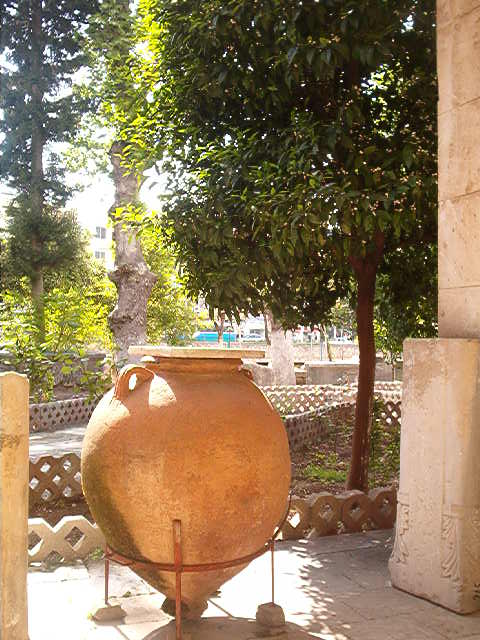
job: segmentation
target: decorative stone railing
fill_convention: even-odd
[[[396,493],[394,489],[373,489],[367,494],[357,491],[352,491],[337,495],[324,492],[316,494],[304,499],[294,497],[291,501],[289,515],[281,531],[281,540],[295,540],[309,536],[322,536],[357,532],[374,529],[389,529],[394,526],[396,515]],[[84,558],[99,548],[103,548],[105,543],[104,537],[100,529],[83,516],[68,516],[63,518],[53,527],[41,518],[29,518],[29,563],[39,562],[62,564]]]
[[[54,431],[75,424],[87,423],[99,399],[94,399],[87,397],[81,397],[58,401],[30,405],[30,431]]]
[[[50,526],[43,518],[31,518],[28,523],[29,543],[29,563],[42,562],[59,564],[66,563],[79,559],[83,559],[95,550],[104,546],[105,542],[104,536],[96,524],[93,524],[83,516],[65,516],[54,526]]]
[[[325,492],[312,495],[307,498],[293,498],[290,507],[290,512],[286,522],[282,529],[282,539],[286,540],[299,539],[311,534],[322,536],[343,533],[351,533],[374,529],[388,529],[393,527],[396,517],[396,491],[392,488],[377,488],[367,494],[360,491],[351,491],[336,495]]]

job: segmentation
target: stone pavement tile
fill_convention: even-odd
[[[342,624],[348,624],[360,622],[365,622],[366,618],[357,611],[343,602],[334,599],[330,600],[312,602],[308,607],[292,612],[291,607],[285,608],[286,619],[305,627],[307,626],[321,630],[325,627],[338,626]]]
[[[123,567],[111,561],[109,573],[109,594],[113,597],[121,598],[130,595],[134,596],[157,593],[154,589],[127,567]],[[91,583],[91,587],[99,597],[103,597],[104,591],[104,560],[98,560],[96,561],[88,562],[86,571]]]
[[[265,638],[254,620],[241,618],[207,618],[194,624],[186,623],[183,628],[185,640],[254,640],[258,638]],[[277,636],[278,640],[314,640],[322,636],[314,636],[296,625],[287,625],[287,632]],[[173,620],[169,625],[155,631],[141,640],[175,640],[175,628]],[[327,640],[347,640],[344,636],[323,636]]]
[[[432,606],[430,611],[426,614],[415,614],[414,618],[424,627],[432,630],[438,633],[441,637],[450,640],[458,640],[469,639],[476,635],[480,637],[480,613],[462,616],[436,606]]]
[[[369,620],[386,618],[405,613],[419,614],[422,615],[426,607],[431,606],[418,598],[392,588],[388,588],[366,591],[362,594],[342,600],[361,614],[364,618]]]
[[[366,621],[361,623],[354,623],[350,625],[341,625],[338,630],[344,633],[349,640],[444,640],[443,636],[429,629],[427,629],[409,616],[395,616]]]
[[[168,623],[162,624],[157,621],[148,621],[150,622],[145,622],[126,625],[119,625],[118,630],[122,635],[122,640],[143,640],[148,637],[159,635],[161,631]]]
[[[124,621],[126,625],[148,622],[157,622],[158,626],[165,622],[172,619],[160,609],[165,597],[162,594],[156,593],[153,595],[147,595],[124,598],[111,598],[111,604],[120,604],[127,614]]]
[[[340,535],[312,537],[307,540],[302,540],[285,543],[279,542],[277,546],[281,549],[286,544],[291,551],[306,555],[311,558],[317,554],[334,553],[342,553],[348,551],[357,551],[362,548],[388,547],[392,548],[394,535],[392,530],[384,530],[380,531],[372,531],[356,534],[344,534]]]
[[[74,565],[62,566],[50,571],[46,571],[30,567],[28,574],[28,584],[33,585],[41,583],[54,583],[78,580],[89,580],[89,575],[84,563],[78,560]]]
[[[31,433],[29,438],[30,446],[29,456],[32,460],[46,455],[61,456],[70,453],[80,454],[86,428],[86,424],[68,427],[68,428],[52,432],[37,432]]]
[[[374,570],[357,569],[349,572],[348,576],[352,583],[354,585],[358,588],[369,591],[378,590],[391,587],[391,583],[389,577],[384,574]],[[349,594],[345,594],[345,598],[349,596]],[[343,597],[341,593],[339,597]]]

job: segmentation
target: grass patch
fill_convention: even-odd
[[[304,474],[305,478],[312,480],[321,480],[329,482],[345,482],[346,478],[346,472],[333,469],[325,468],[315,463],[311,463],[306,466],[304,470]]]

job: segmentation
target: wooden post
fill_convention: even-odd
[[[0,378],[0,636],[1,640],[28,640],[27,604],[28,536],[29,455],[29,385],[27,377],[14,373],[1,373]]]

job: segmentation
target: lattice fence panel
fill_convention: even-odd
[[[80,459],[78,455],[71,453],[60,457],[46,456],[41,457],[34,461],[30,461],[30,486],[29,501],[30,507],[40,504],[51,503],[63,498],[74,498],[83,496],[81,484],[80,465]]]
[[[329,405],[341,403],[352,403],[356,401],[357,387],[356,383],[348,385],[307,385],[285,386],[264,386],[262,390],[279,413],[283,416],[296,415],[322,409]],[[385,401],[401,402],[402,382],[377,382],[375,386],[375,394]]]
[[[401,402],[396,402],[387,400],[384,405],[381,414],[382,421],[390,427],[395,428],[400,428],[401,424]]]
[[[349,400],[353,401],[356,392],[350,386],[322,385],[298,385],[296,386],[279,386],[263,387],[262,389],[272,404],[282,416],[306,413],[317,410],[323,407],[327,404],[341,402]]]
[[[82,516],[65,516],[53,527],[41,518],[35,518],[29,519],[28,527],[29,537],[29,562],[36,562],[53,561],[58,564],[69,562],[78,559],[82,559],[96,549],[105,545],[104,536],[96,524],[92,524]]]

